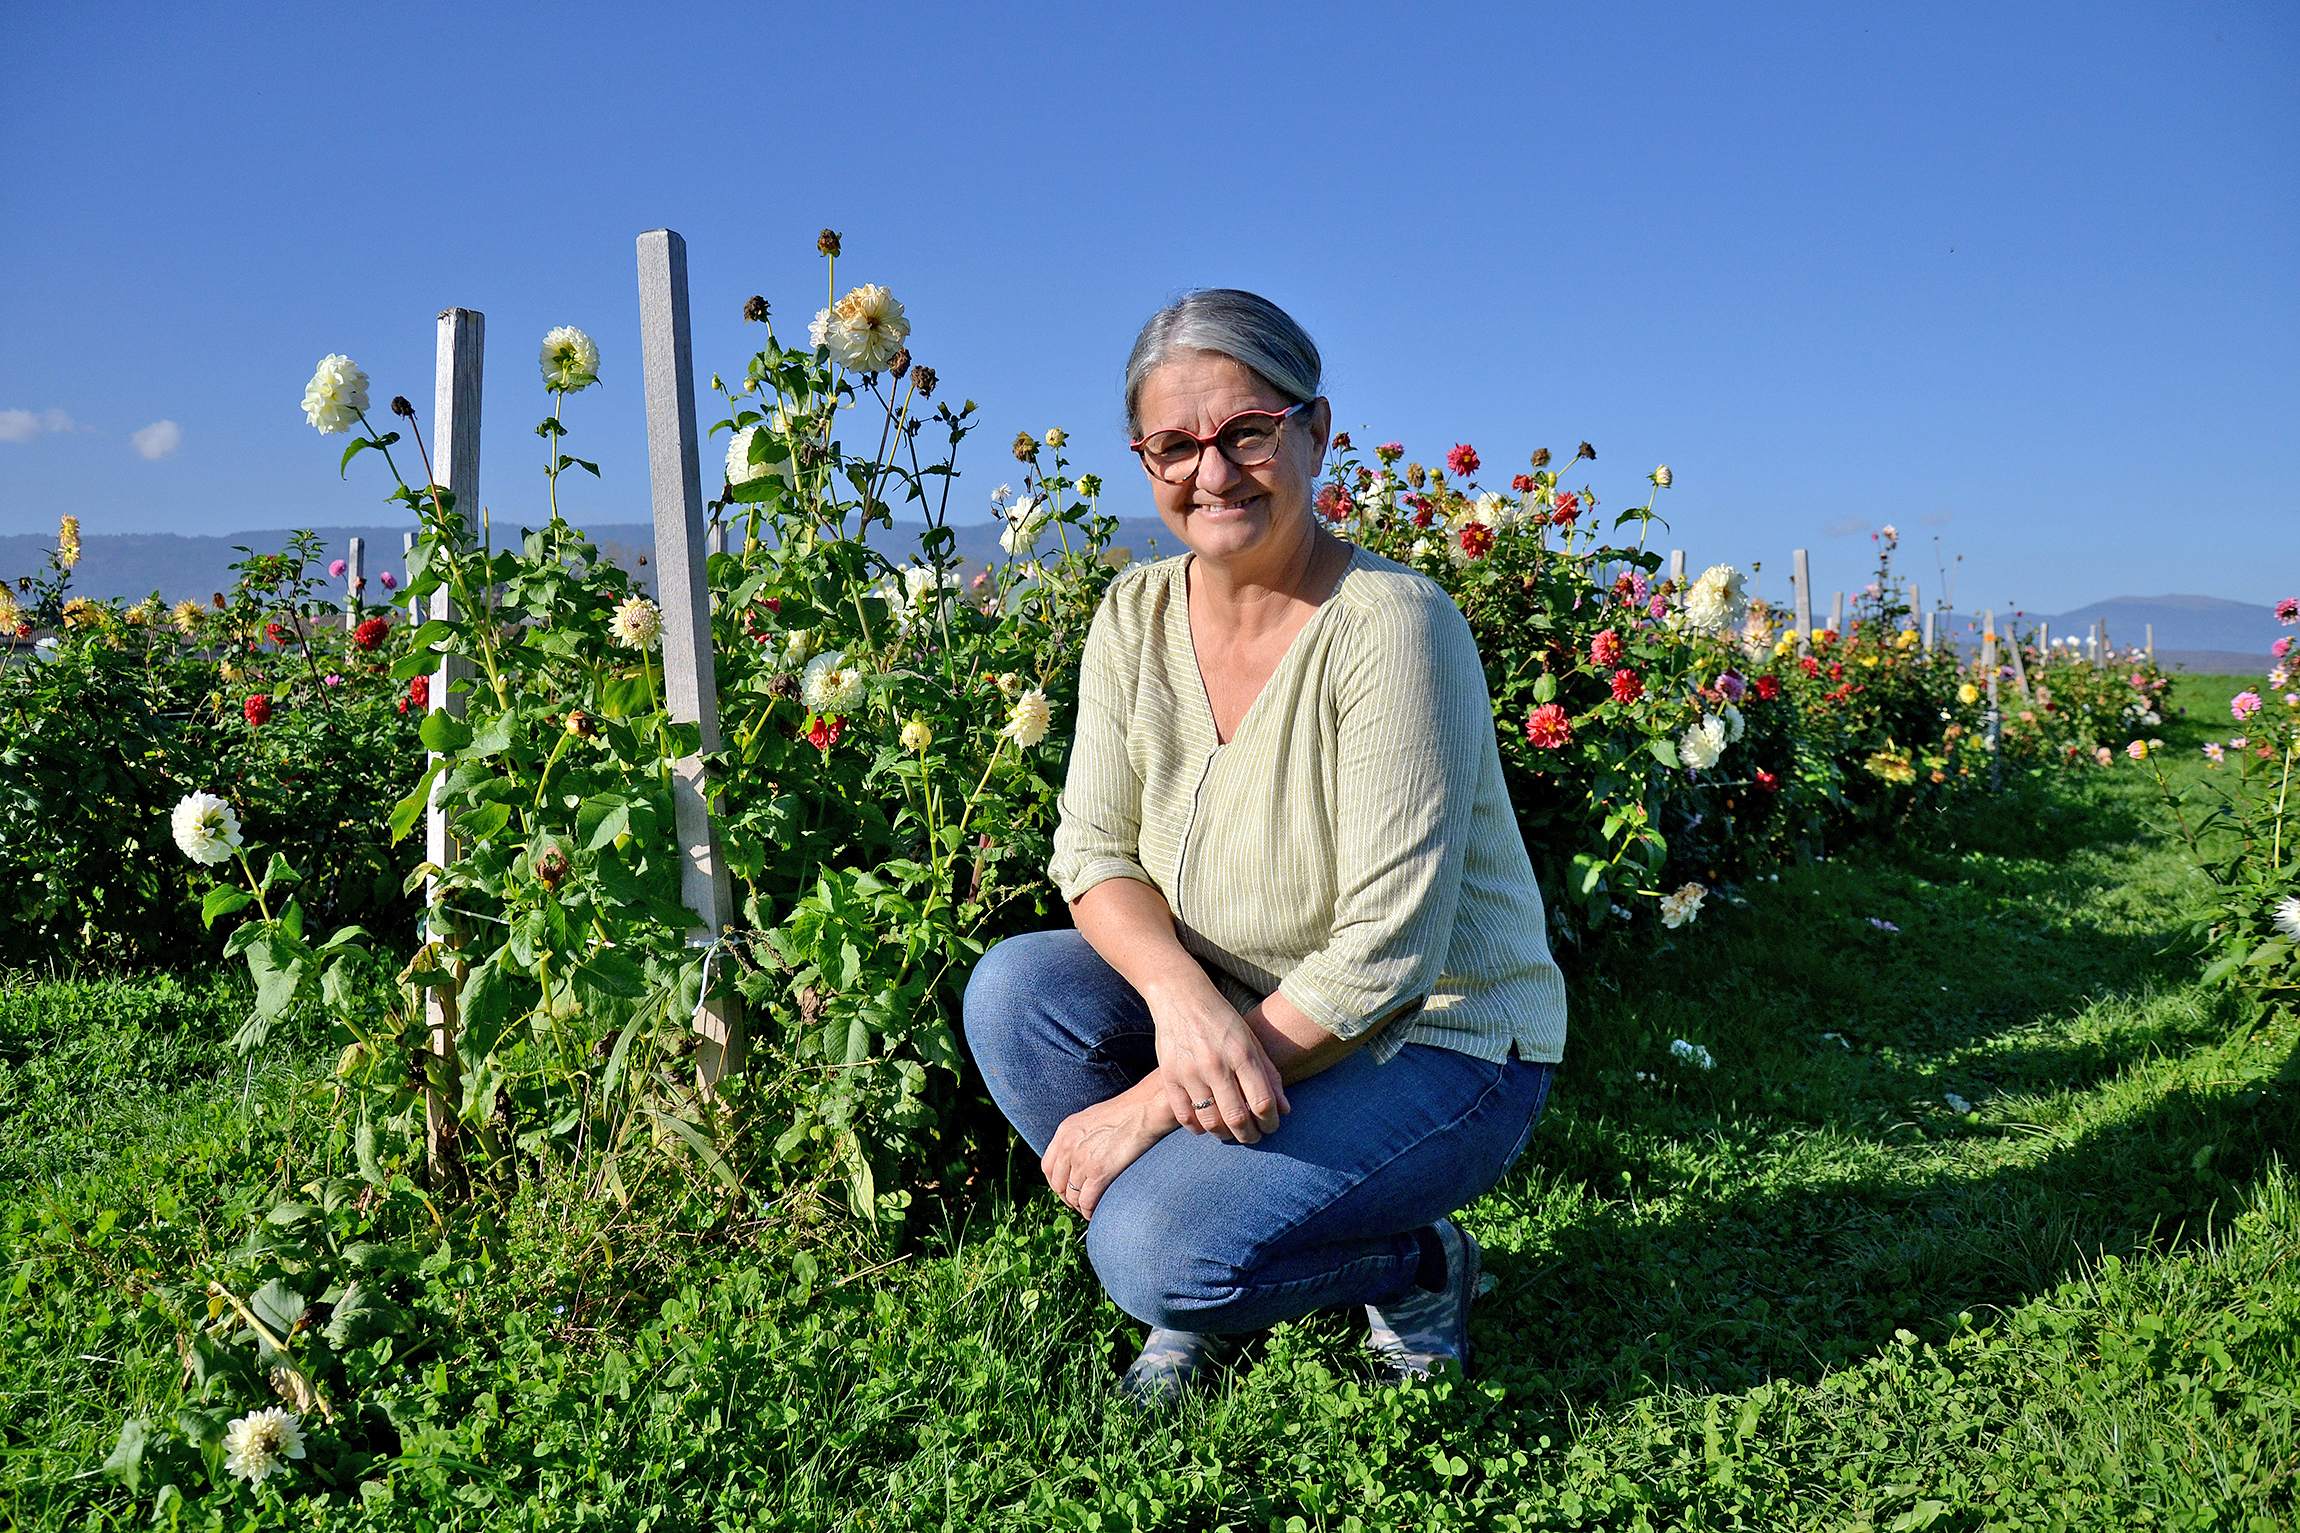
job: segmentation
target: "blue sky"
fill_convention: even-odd
[[[1934,547],[1962,556],[1958,602],[2054,611],[2115,594],[2191,591],[2258,601],[2289,594],[2300,448],[2300,10],[2289,5],[1253,6],[507,7],[19,6],[0,58],[0,533],[47,530],[69,510],[91,531],[205,531],[388,520],[373,470],[344,481],[296,406],[314,362],[340,350],[428,408],[435,313],[452,304],[484,310],[490,339],[482,493],[499,522],[531,516],[541,497],[537,344],[550,325],[580,324],[601,343],[604,385],[572,405],[570,451],[601,460],[605,480],[576,490],[577,519],[646,519],[632,239],[667,224],[690,241],[699,370],[737,371],[756,341],[738,322],[744,296],[765,293],[789,335],[823,302],[817,229],[845,234],[839,281],[884,281],[909,307],[914,352],[985,411],[962,465],[968,514],[1013,470],[1004,442],[1061,423],[1130,515],[1148,508],[1124,449],[1117,380],[1134,328],[1190,285],[1244,285],[1285,304],[1322,343],[1338,422],[1430,460],[1468,440],[1502,479],[1535,448],[1596,444],[1591,486],[1619,506],[1661,461],[1676,474],[1662,507],[1695,562],[1763,560],[1769,594],[1805,545],[1822,590],[1865,580],[1872,527],[1892,522],[1928,588]]]

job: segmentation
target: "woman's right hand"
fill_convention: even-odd
[[[1249,1144],[1276,1130],[1281,1115],[1291,1110],[1280,1072],[1245,1019],[1204,978],[1178,995],[1151,997],[1157,1052],[1166,1088],[1166,1099],[1177,1123],[1195,1133],[1207,1133]]]

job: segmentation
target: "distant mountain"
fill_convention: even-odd
[[[2168,595],[2155,597],[2120,596],[2047,619],[2054,635],[2089,633],[2095,621],[2105,622],[2110,641],[2119,647],[2140,645],[2151,627],[2157,650],[2216,650],[2265,656],[2276,639],[2290,632],[2277,623],[2272,607],[2198,595]]]
[[[82,557],[74,572],[73,593],[89,597],[139,599],[157,590],[169,603],[188,598],[202,601],[230,587],[237,546],[261,553],[278,552],[289,534],[283,529],[266,529],[211,536],[153,533],[84,535]],[[403,540],[413,525],[314,527],[324,547],[322,563],[347,555],[351,537],[364,537],[369,601],[381,600],[380,572],[404,573]],[[600,523],[584,528],[605,554],[652,589],[653,527],[646,523]],[[0,580],[43,572],[54,538],[40,535],[0,536]],[[1117,538],[1140,560],[1181,551],[1179,544],[1159,521],[1143,518],[1122,520]],[[999,546],[1000,522],[957,525],[957,551],[969,573],[1004,556]],[[921,525],[903,521],[891,532],[875,527],[869,539],[899,564],[915,553]],[[495,529],[498,542],[518,535],[517,527]],[[1057,546],[1049,535],[1041,551]]]

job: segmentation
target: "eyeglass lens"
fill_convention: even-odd
[[[1214,444],[1227,460],[1238,467],[1256,467],[1271,461],[1276,453],[1282,416],[1257,412],[1233,418],[1219,430]],[[1155,434],[1143,444],[1143,456],[1163,479],[1187,478],[1194,473],[1202,455],[1199,440],[1182,431],[1167,431]]]

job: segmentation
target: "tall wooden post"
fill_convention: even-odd
[[[2153,624],[2147,624],[2144,628],[2147,655],[2150,662],[2153,666],[2154,661]]]
[[[453,507],[468,523],[478,515],[484,320],[479,312],[457,308],[441,312],[438,322],[433,445],[435,474],[453,496]],[[432,1055],[426,1105],[427,1147],[433,1172],[458,1182],[463,1176],[454,1090],[460,1072],[457,1052],[458,1010],[455,996],[436,988],[427,991],[426,1013]],[[444,656],[431,681],[429,708],[462,717],[466,699],[454,686],[474,674],[471,662],[459,656]],[[455,857],[437,779],[426,816],[426,859],[445,868]],[[443,585],[430,595],[430,617],[446,621],[456,616],[449,593]],[[439,894],[436,879],[427,886],[427,936],[447,938],[447,924],[431,919]],[[469,967],[460,958],[441,953],[460,982]]]
[[[1812,628],[1812,608],[1810,579],[1807,549],[1793,550],[1793,582],[1795,590],[1796,617],[1798,630],[1797,651],[1800,655],[1809,653]]]
[[[2049,664],[2052,656],[2050,645],[2049,623],[2040,622],[2038,630],[2038,645],[2041,664]]]
[[[1984,612],[1981,651],[1981,663],[1986,679],[1986,725],[1988,746],[1991,757],[1990,784],[1992,791],[1999,786],[2001,754],[2001,717],[1998,692],[1998,675],[1997,640],[1992,609]]]
[[[2016,689],[2024,702],[2033,701],[2029,682],[2026,675],[2022,641],[2018,633],[2016,619],[2008,636],[2008,651]]]
[[[1935,648],[1935,612],[1928,610],[1923,615],[1923,636],[1922,643],[1924,651],[1929,654]]]
[[[403,548],[402,573],[410,561],[417,542],[417,534],[412,532],[403,533]],[[416,626],[420,626],[422,619],[421,602],[411,597],[407,603],[409,621]]]
[[[666,698],[671,719],[697,725],[703,755],[720,749],[691,339],[685,241],[674,231],[658,228],[637,237],[643,360]],[[674,828],[682,849],[681,898],[698,918],[687,939],[691,947],[707,946],[732,926],[735,913],[728,871],[715,843],[709,814],[714,806],[701,756],[684,758],[673,765]],[[698,1078],[706,1089],[722,1075],[743,1069],[744,1033],[740,998],[705,999],[695,1021],[702,1040],[697,1059]]]
[[[1840,635],[1844,634],[1844,592],[1838,591],[1833,594],[1829,631]]]
[[[1669,562],[1669,577],[1675,592],[1674,605],[1682,606],[1687,585],[1686,573],[1687,569],[1686,552],[1680,548],[1670,551]]]
[[[1923,609],[1920,590],[1916,582],[1912,581],[1910,587],[1910,607],[1912,627],[1917,626],[1918,615]]]
[[[365,573],[364,563],[365,541],[364,537],[350,537],[346,566],[345,626],[347,631],[356,629],[361,619]]]

